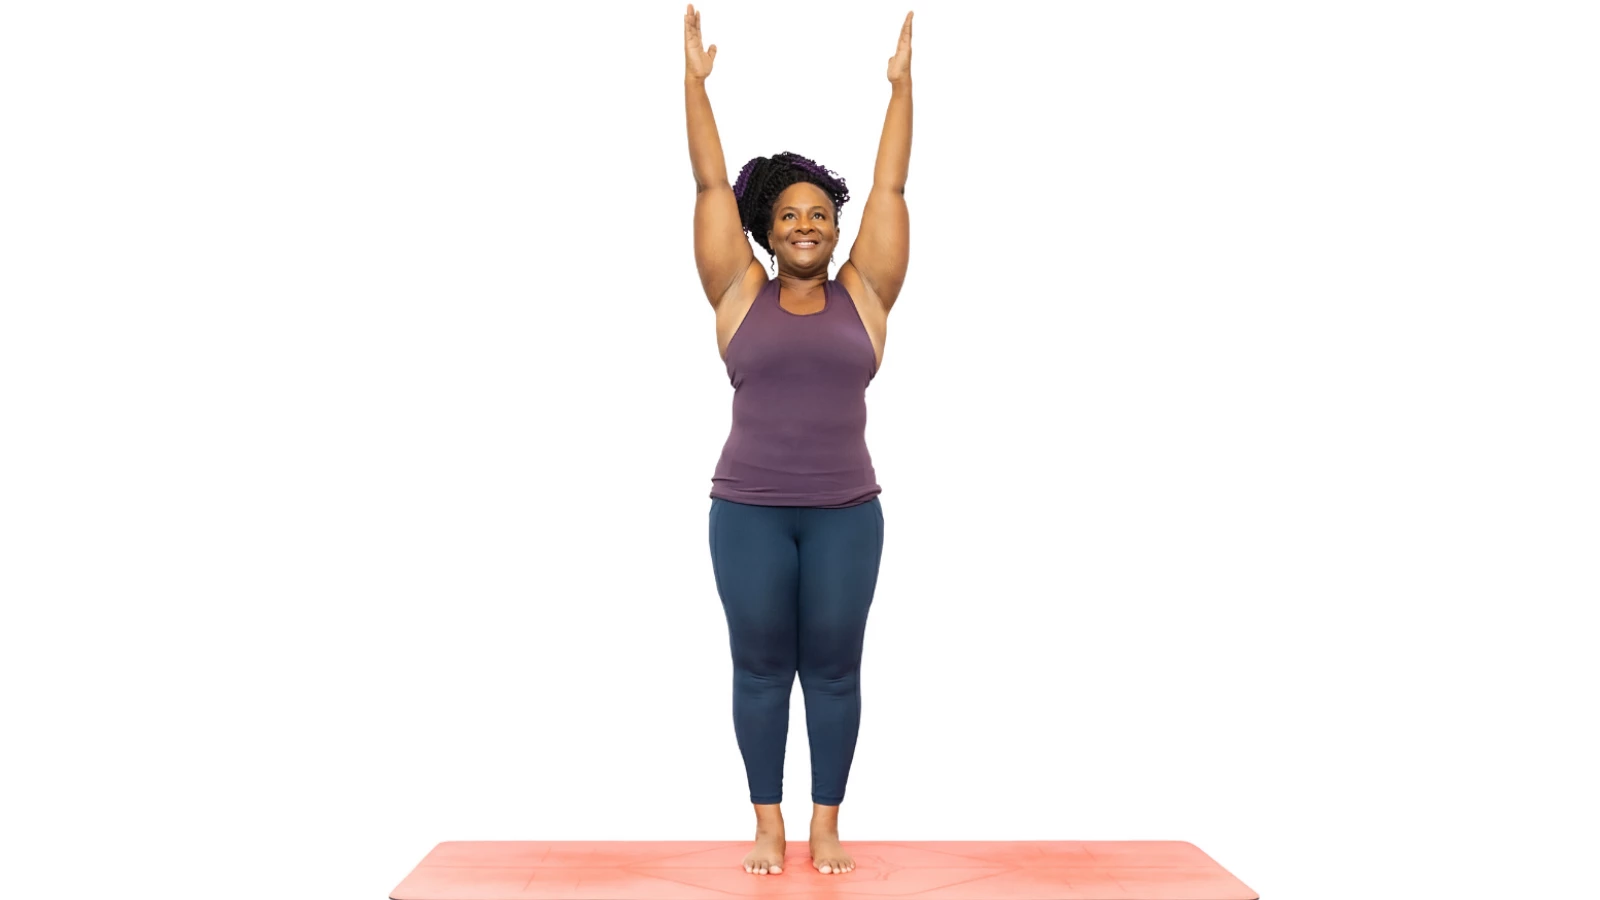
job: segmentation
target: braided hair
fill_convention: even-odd
[[[771,227],[774,202],[781,192],[796,183],[804,181],[816,185],[828,195],[834,204],[836,223],[842,207],[849,197],[845,181],[835,173],[809,159],[790,152],[782,152],[770,157],[755,157],[743,166],[733,187],[742,226],[770,256],[773,252],[766,235]]]

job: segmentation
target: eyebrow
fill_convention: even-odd
[[[828,208],[820,205],[814,205],[808,208],[813,210],[820,209],[824,211],[828,211]],[[779,209],[780,212],[786,210],[799,209],[799,208],[791,205],[787,205]]]

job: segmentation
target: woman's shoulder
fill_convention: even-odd
[[[832,282],[856,300],[865,299],[869,291],[854,265],[848,261],[840,267]]]

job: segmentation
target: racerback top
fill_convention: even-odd
[[[834,279],[824,282],[824,308],[816,314],[798,315],[779,306],[779,280],[773,277],[761,289],[729,343],[725,364],[733,387],[732,427],[712,478],[711,497],[755,505],[839,508],[866,502],[881,492],[865,441],[866,411],[865,391],[877,372],[875,350],[848,290]]]

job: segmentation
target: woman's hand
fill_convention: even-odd
[[[908,12],[900,35],[896,53],[888,62],[888,78],[891,83],[909,82],[910,76],[912,25],[913,12]]]
[[[703,80],[711,73],[717,49],[714,43],[708,50],[704,48],[700,25],[700,15],[690,3],[684,18],[686,69],[686,77]]]

